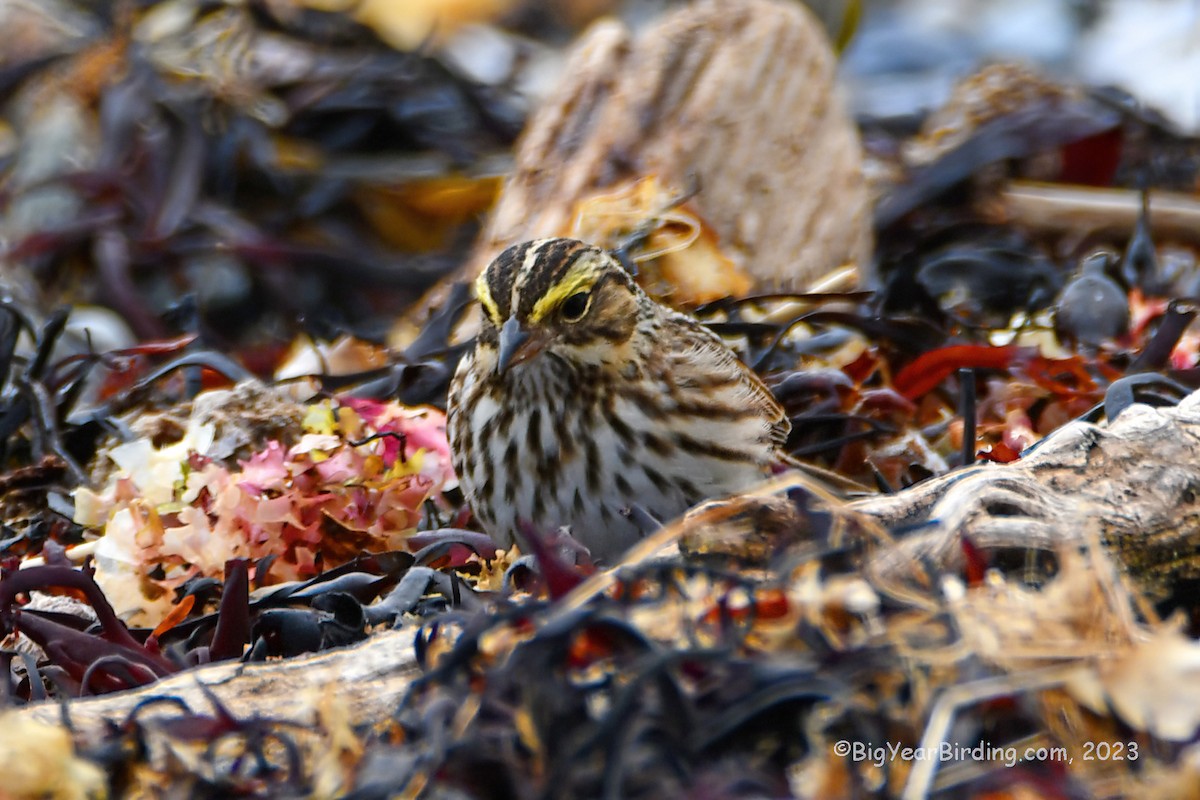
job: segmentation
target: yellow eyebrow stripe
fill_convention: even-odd
[[[494,323],[498,325],[504,322],[499,319],[499,310],[495,301],[490,292],[487,279],[487,269],[477,277],[474,283],[475,294],[485,313]]]
[[[530,314],[530,322],[539,323],[567,298],[578,292],[590,290],[595,283],[598,276],[592,263],[588,262],[576,265],[556,284],[548,290],[535,304]]]

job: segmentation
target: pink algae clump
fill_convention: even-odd
[[[212,459],[205,452],[214,435],[192,424],[181,441],[160,448],[145,439],[117,446],[109,456],[120,468],[100,493],[81,488],[76,494],[76,521],[104,530],[96,549],[97,579],[120,614],[138,624],[153,624],[173,603],[172,590],[196,575],[221,578],[226,560],[239,557],[260,561],[271,556],[268,583],[306,578],[362,553],[400,549],[419,524],[425,504],[455,483],[442,412],[431,408],[414,409],[390,402],[343,399],[310,405],[299,440],[289,447],[274,439],[245,459],[230,463]]]

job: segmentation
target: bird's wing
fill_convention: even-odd
[[[787,454],[784,449],[791,425],[785,411],[756,373],[740,361],[717,334],[689,317],[677,315],[684,324],[666,328],[675,332],[673,339],[657,342],[659,352],[670,361],[670,367],[666,372],[674,378],[674,391],[681,393],[703,387],[713,402],[721,402],[740,408],[756,410],[767,426],[767,440],[776,452],[776,467],[798,469],[836,495],[874,493],[871,489],[827,469],[801,461]]]
[[[664,343],[667,357],[672,361],[672,369],[668,371],[681,388],[705,390],[712,400],[729,402],[740,408],[752,409],[759,413],[768,427],[767,441],[781,452],[791,428],[785,411],[759,377],[748,367],[740,361],[719,336],[690,317],[678,315],[685,325],[678,326],[677,341]]]

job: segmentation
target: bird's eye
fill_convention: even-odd
[[[560,313],[563,319],[568,322],[576,322],[582,319],[588,308],[590,300],[589,292],[578,292],[568,297],[562,304],[560,308]]]

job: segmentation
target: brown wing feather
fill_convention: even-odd
[[[860,494],[874,493],[869,488],[827,469],[798,460],[783,451],[792,426],[785,411],[756,373],[738,359],[716,334],[691,318],[683,317],[688,327],[675,328],[682,332],[671,351],[676,375],[689,376],[702,380],[727,381],[730,375],[736,375],[741,389],[745,391],[749,403],[760,410],[762,418],[770,425],[770,440],[777,452],[778,465],[800,470],[835,494],[851,493]]]
[[[780,451],[786,442],[791,426],[785,412],[761,379],[734,354],[719,336],[690,317],[680,314],[675,319],[685,324],[664,326],[675,333],[675,340],[665,348],[672,363],[671,371],[677,382],[692,380],[698,386],[727,386],[731,380],[736,381],[737,392],[744,397],[745,402],[759,411],[764,421],[769,427],[769,442]]]

